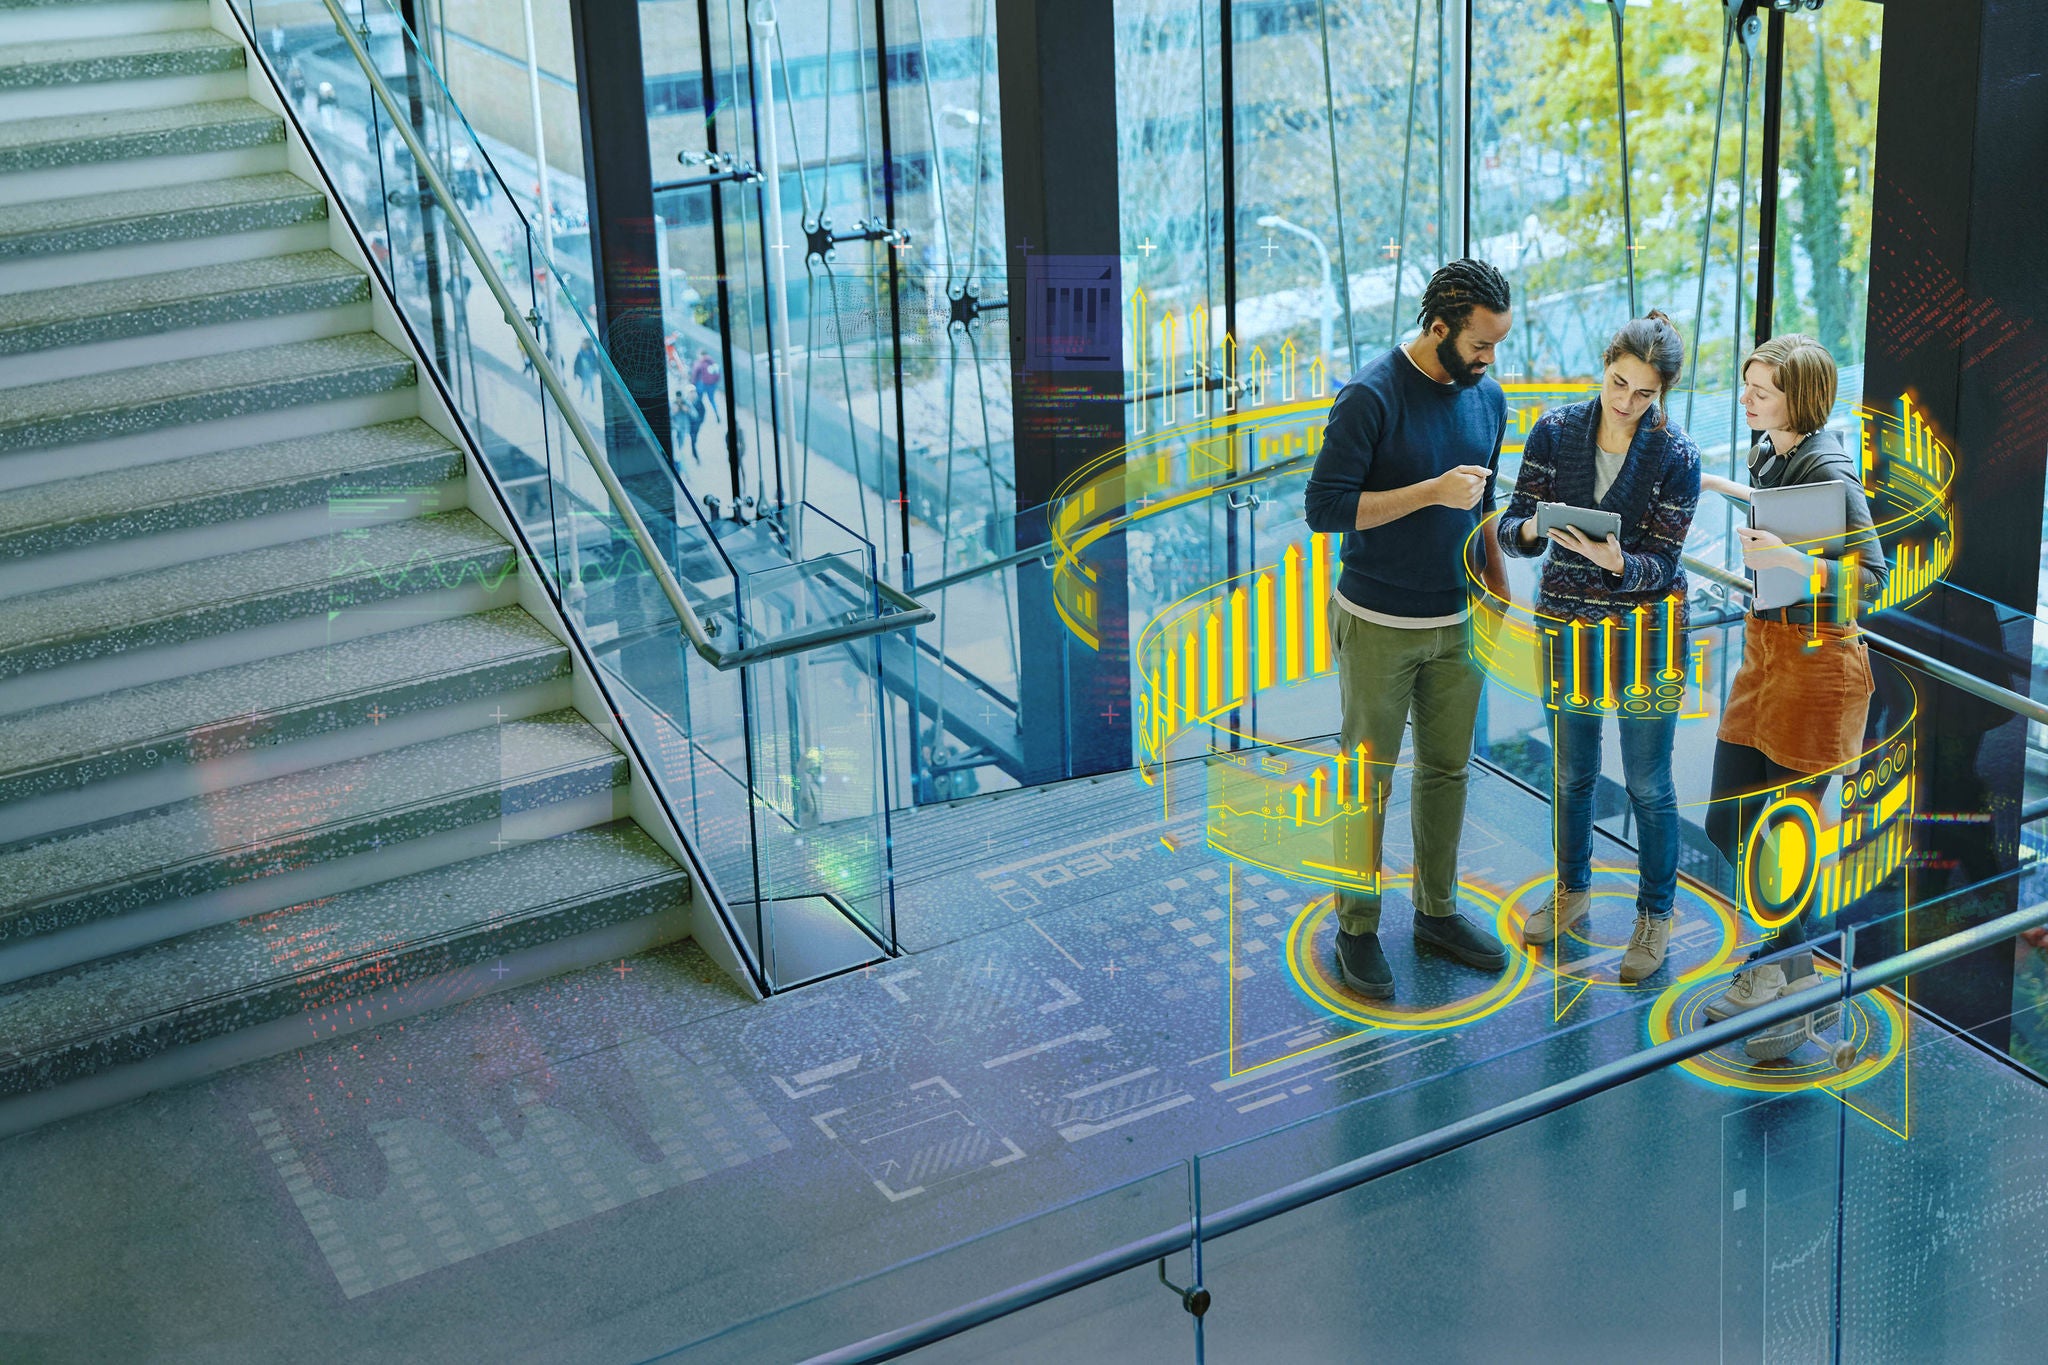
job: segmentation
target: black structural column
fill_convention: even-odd
[[[2048,224],[2048,29],[2038,8],[1989,0],[1887,0],[1885,11],[1872,230],[1865,401],[1881,408],[1909,392],[1956,454],[1957,556],[1947,582],[2018,610],[2018,617],[1943,587],[1905,620],[1876,622],[1882,632],[2023,693],[2027,690],[2048,434]],[[2024,723],[1950,689],[1923,688],[1917,809],[1938,819],[1919,823],[1913,894],[1919,903],[2016,866],[2025,754]],[[1998,1047],[2006,1046],[2015,958],[2002,947],[1915,979],[1914,998]],[[2016,908],[2017,884],[2010,879],[1914,914],[1915,942]]]
[[[1007,224],[1017,503],[1020,511],[1043,503],[1069,473],[1124,442],[1124,368],[1116,134],[1113,6],[1098,0],[996,0],[1005,211]],[[1097,571],[1099,647],[1089,648],[1053,610],[1051,574],[1033,563],[1020,571],[1020,718],[1025,765],[1032,781],[1118,770],[1132,764],[1128,602],[1123,539],[1120,533],[1090,548],[1089,564]]]
[[[1763,91],[1763,129],[1759,185],[1774,189],[1759,195],[1757,294],[1754,312],[1754,339],[1760,346],[1773,335],[1776,272],[1775,257],[1778,244],[1778,194],[1774,191],[1780,176],[1784,79],[1785,11],[1774,8],[1769,11],[1766,27],[1766,52]]]
[[[670,450],[668,381],[655,238],[650,151],[637,4],[630,0],[569,0],[588,198],[596,318],[600,336],[664,453]],[[647,472],[618,469],[621,479]]]

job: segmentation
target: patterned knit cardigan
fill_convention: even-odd
[[[1549,617],[1590,621],[1625,615],[1638,604],[1654,606],[1674,593],[1678,594],[1677,625],[1684,630],[1686,581],[1679,559],[1700,495],[1700,459],[1696,446],[1675,423],[1656,429],[1653,414],[1646,414],[1635,432],[1625,463],[1603,499],[1593,501],[1599,398],[1550,410],[1534,424],[1527,437],[1516,488],[1498,523],[1498,538],[1505,552],[1530,558],[1549,554],[1541,575],[1539,607]],[[1614,574],[1545,537],[1525,548],[1519,538],[1523,523],[1534,518],[1538,502],[1556,502],[1617,512],[1621,519],[1622,573]]]

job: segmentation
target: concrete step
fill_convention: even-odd
[[[96,193],[24,204],[0,205],[0,291],[48,288],[179,268],[252,259],[252,244],[291,240],[286,250],[312,249],[326,245],[327,202],[321,192],[294,176],[282,172],[106,193]]]
[[[284,125],[281,117],[245,98],[166,107],[65,114],[0,122],[0,204],[19,204],[103,190],[125,190],[211,178],[226,173],[255,173],[284,170]],[[260,150],[260,156],[235,155]]]
[[[467,831],[461,857],[487,854],[495,838],[531,838],[556,809],[576,812],[561,828],[579,828],[624,814],[613,797],[628,779],[624,757],[571,709],[410,745],[190,799],[0,852],[0,884],[9,887],[8,903],[0,908],[0,982],[14,980],[313,898],[333,895],[418,870],[422,851],[437,865],[450,862],[448,834]]]
[[[79,40],[91,37],[207,27],[211,15],[206,0],[0,0],[0,45]]]
[[[219,527],[233,524],[236,545],[258,548],[460,507],[464,464],[460,451],[424,422],[410,419],[0,492],[0,595],[13,596],[211,557],[220,551]]]
[[[0,410],[0,487],[18,486],[133,464],[231,448],[230,443],[210,444],[208,424],[219,424],[232,436],[231,419],[280,412],[282,427],[322,403],[403,392],[409,401],[416,376],[412,359],[371,333],[359,334],[179,360],[9,389]],[[332,422],[311,430],[334,430]],[[280,429],[279,438],[300,433]]]
[[[148,32],[88,37],[70,40],[0,46],[0,90],[28,89],[245,69],[245,53],[240,43],[212,29],[190,29],[166,32]]]
[[[518,607],[510,606],[56,704],[0,718],[0,846],[369,753],[558,709],[570,703],[568,648]]]
[[[163,32],[142,32],[0,46],[0,120],[197,103],[247,97],[246,56],[240,43],[212,29],[186,29]]]
[[[370,289],[367,277],[334,253],[322,250],[0,296],[0,386],[10,387],[149,364],[172,358],[221,353],[318,338],[297,333],[324,322],[327,336],[368,330]]]
[[[316,645],[510,603],[519,561],[514,547],[465,509],[181,564],[0,601],[0,713],[18,711]]]
[[[687,874],[635,825],[623,822],[550,838],[453,865],[184,935],[167,942],[0,988],[0,1097],[34,1093],[114,1067],[281,1020],[303,1020],[314,1030],[368,991],[434,976],[616,923],[682,909],[690,892]]]

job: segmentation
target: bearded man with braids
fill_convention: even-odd
[[[1378,887],[1386,803],[1404,729],[1412,719],[1413,928],[1417,944],[1491,973],[1505,967],[1507,951],[1497,937],[1457,911],[1457,856],[1466,803],[1468,770],[1482,679],[1471,653],[1464,552],[1477,539],[1486,583],[1505,598],[1505,570],[1495,540],[1472,534],[1491,509],[1507,407],[1502,388],[1486,374],[1512,324],[1510,286],[1498,270],[1481,261],[1461,258],[1435,271],[1422,297],[1417,336],[1366,363],[1345,384],[1334,403],[1305,497],[1305,521],[1316,534],[1343,533],[1342,571],[1329,617],[1340,676],[1342,754],[1353,755],[1363,744],[1372,780],[1370,847],[1347,864],[1342,830],[1338,861]],[[1378,937],[1382,895],[1340,888],[1337,894],[1337,957],[1343,982],[1372,999],[1392,997],[1395,982]]]

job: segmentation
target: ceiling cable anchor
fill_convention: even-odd
[[[728,183],[747,184],[760,182],[766,178],[752,163],[741,161],[729,152],[683,150],[676,157],[681,165],[704,167],[707,174],[654,186],[657,192],[700,188]]]
[[[909,230],[890,226],[881,220],[860,219],[856,222],[852,231],[841,233],[833,230],[829,216],[822,216],[804,223],[806,242],[806,259],[829,262],[836,259],[835,247],[840,243],[854,241],[878,241],[892,248],[906,248],[913,241]]]
[[[956,326],[966,329],[985,314],[1009,309],[1009,301],[1006,296],[984,300],[978,296],[971,284],[962,286],[958,293],[950,296],[948,328]]]

